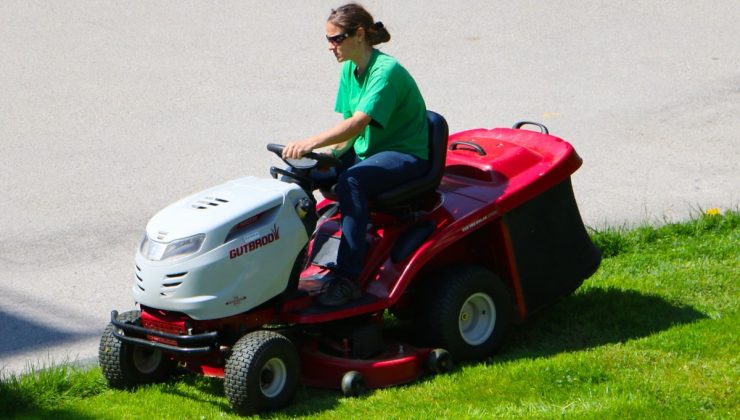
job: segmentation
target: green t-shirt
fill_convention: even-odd
[[[335,108],[336,112],[342,113],[345,118],[349,118],[357,111],[361,111],[370,116],[373,120],[356,139],[354,145],[355,152],[361,160],[381,151],[397,151],[414,155],[422,159],[428,159],[428,131],[425,103],[414,80],[405,68],[400,65],[396,59],[374,48],[367,68],[359,78],[355,76],[356,65],[351,61],[344,62]]]

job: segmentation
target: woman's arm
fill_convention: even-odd
[[[363,112],[357,110],[351,117],[344,120],[335,126],[317,135],[308,138],[301,141],[288,143],[283,150],[283,158],[297,159],[310,152],[315,149],[344,142],[354,138],[362,132],[371,121],[371,117]]]

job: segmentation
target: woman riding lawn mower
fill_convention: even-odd
[[[599,267],[600,255],[585,231],[572,191],[570,177],[582,163],[572,147],[538,123],[519,122],[511,129],[473,129],[448,136],[448,125],[441,115],[428,111],[414,81],[397,61],[372,47],[390,37],[382,24],[354,4],[334,10],[325,25],[329,47],[343,67],[336,109],[345,119],[334,128],[300,141],[266,147],[290,166],[289,170],[271,167],[272,180],[245,176],[188,197],[163,209],[150,220],[135,259],[133,296],[140,309],[120,314],[114,311],[100,341],[99,358],[104,375],[111,387],[124,388],[167,379],[178,365],[203,375],[223,377],[226,397],[239,413],[252,413],[283,407],[291,401],[299,384],[340,389],[347,395],[413,381],[423,374],[449,371],[453,360],[488,358],[501,344],[509,325],[525,321],[532,313],[572,293]],[[312,151],[331,144],[345,150],[349,140],[353,150],[337,157]],[[402,339],[384,324],[392,313],[406,329]],[[318,203],[312,194],[319,188],[325,197]],[[526,125],[537,127],[538,131],[521,129]]]

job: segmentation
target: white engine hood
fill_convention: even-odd
[[[173,240],[187,237],[203,233],[208,234],[225,225],[232,225],[252,216],[282,204],[289,191],[300,188],[296,185],[270,179],[259,178],[250,176],[233,180],[221,185],[191,195],[168,206],[156,214],[149,222],[146,229],[149,238],[156,241],[167,243]]]

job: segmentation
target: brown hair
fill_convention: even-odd
[[[371,45],[375,45],[389,41],[391,37],[388,31],[384,26],[382,22],[375,22],[372,16],[365,8],[358,4],[354,3],[349,3],[332,10],[327,21],[341,28],[352,36],[359,28],[364,28],[367,42]]]

